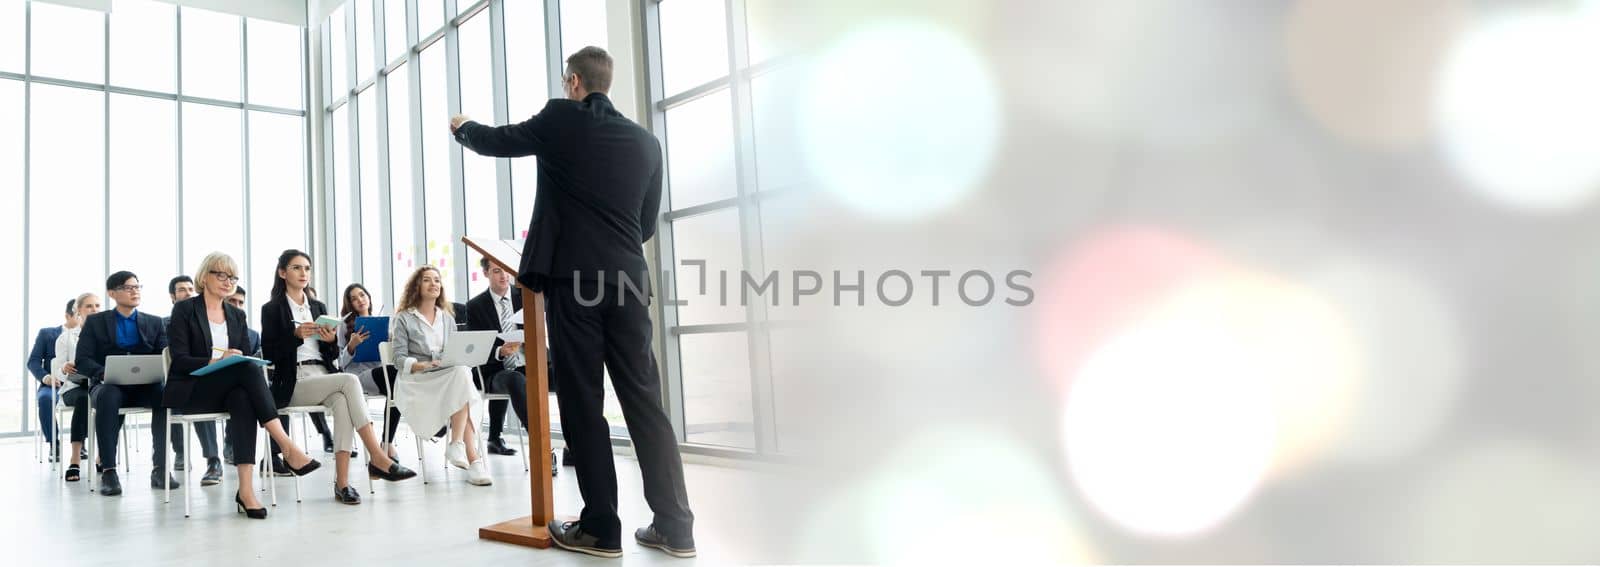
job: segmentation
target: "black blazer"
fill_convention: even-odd
[[[168,320],[167,332],[171,338],[170,350],[171,366],[163,397],[163,405],[167,407],[180,408],[187,406],[196,380],[203,379],[192,376],[193,372],[209,364],[212,359],[213,340],[202,294],[176,303]],[[229,348],[236,349],[249,354],[249,330],[246,323],[246,312],[224,302],[223,309],[227,328]]]
[[[140,336],[140,342],[126,349],[118,345],[116,339],[116,315],[114,309],[90,315],[86,320],[77,345],[74,358],[76,373],[88,377],[92,386],[99,383],[103,378],[105,358],[111,355],[135,354],[140,355],[160,354],[169,344],[162,318],[136,310],[136,323]]]
[[[630,278],[644,294],[651,288],[641,244],[653,237],[662,196],[663,160],[660,144],[654,136],[617,112],[606,94],[592,93],[582,101],[553,99],[536,115],[519,124],[491,127],[468,121],[455,131],[456,140],[475,153],[497,157],[537,156],[537,190],[517,279],[527,288],[542,292],[544,279],[597,279],[602,272],[607,282],[616,282],[619,274]]]
[[[269,300],[261,309],[261,348],[263,357],[272,363],[271,388],[276,405],[280,408],[287,406],[297,380],[297,360],[296,351],[303,341],[294,335],[295,324],[289,302],[285,294]],[[337,372],[335,365],[338,359],[338,347],[336,343],[317,340],[318,348],[324,367],[331,373]],[[328,314],[327,306],[318,300],[307,297],[308,304],[313,319]]]
[[[468,322],[468,330],[484,330],[500,332],[499,316],[494,303],[495,301],[489,290],[485,290],[467,302]],[[487,363],[480,367],[481,375],[487,378],[492,377],[503,369],[503,364],[495,359],[495,354],[491,353]],[[522,308],[521,295],[520,290],[513,288],[510,293],[513,312]],[[505,342],[497,337],[494,342],[494,348],[499,349]],[[522,327],[519,321],[518,327]]]

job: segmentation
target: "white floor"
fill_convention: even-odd
[[[332,455],[318,455],[325,468],[301,480],[303,503],[294,502],[292,479],[278,479],[278,504],[264,521],[249,521],[234,511],[235,473],[229,466],[223,485],[194,488],[194,517],[184,519],[181,488],[169,504],[162,504],[160,491],[149,488],[149,437],[141,432],[132,472],[123,474],[124,495],[108,498],[88,491],[85,482],[63,483],[48,463],[36,463],[31,438],[0,441],[0,548],[7,556],[0,563],[14,565],[68,564],[215,565],[242,561],[293,567],[339,564],[380,565],[459,565],[465,560],[506,565],[617,565],[619,560],[599,559],[559,550],[538,550],[477,539],[478,527],[529,514],[528,475],[522,470],[521,457],[490,456],[494,486],[476,487],[466,484],[464,471],[452,470],[449,481],[442,479],[442,446],[428,443],[431,482],[425,486],[419,478],[399,483],[378,483],[376,495],[367,494],[364,479],[356,478],[364,503],[347,507],[332,500]],[[637,463],[621,453],[617,459],[625,557],[621,561],[629,565],[673,565],[759,563],[777,559],[753,550],[772,549],[758,541],[750,498],[764,471],[687,456],[686,474],[697,523],[698,560],[675,559],[632,543],[631,530],[649,523],[650,513],[642,498]],[[554,482],[557,514],[575,516],[581,506],[573,469],[564,466]],[[402,464],[416,468],[415,448],[402,428]],[[200,473],[191,466],[189,479],[197,481]]]

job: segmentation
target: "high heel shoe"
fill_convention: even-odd
[[[296,468],[291,467],[290,470],[294,475],[303,477],[320,468],[321,463],[315,459],[311,459],[306,465]]]
[[[257,509],[246,508],[240,495],[236,492],[236,504],[237,512],[245,515],[251,519],[267,519],[268,512],[266,508],[255,508]]]

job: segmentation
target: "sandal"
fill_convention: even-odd
[[[75,482],[80,480],[81,476],[79,465],[73,464],[66,469],[65,476],[65,481],[70,482]]]

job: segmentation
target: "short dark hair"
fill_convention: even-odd
[[[566,61],[568,74],[575,74],[579,76],[583,87],[590,92],[607,93],[612,83],[613,69],[613,59],[604,49],[594,46],[586,46],[568,57]]]
[[[106,290],[111,291],[125,284],[130,279],[136,279],[139,277],[131,271],[124,270],[113,273],[106,279]]]
[[[180,275],[173,278],[169,281],[168,290],[169,295],[175,295],[176,291],[176,287],[179,283],[183,283],[185,282],[193,284],[196,282],[188,275]]]
[[[66,308],[65,315],[74,315],[76,308],[76,299],[71,299],[66,304]]]
[[[245,288],[236,285],[235,288],[234,295],[247,295]]]

